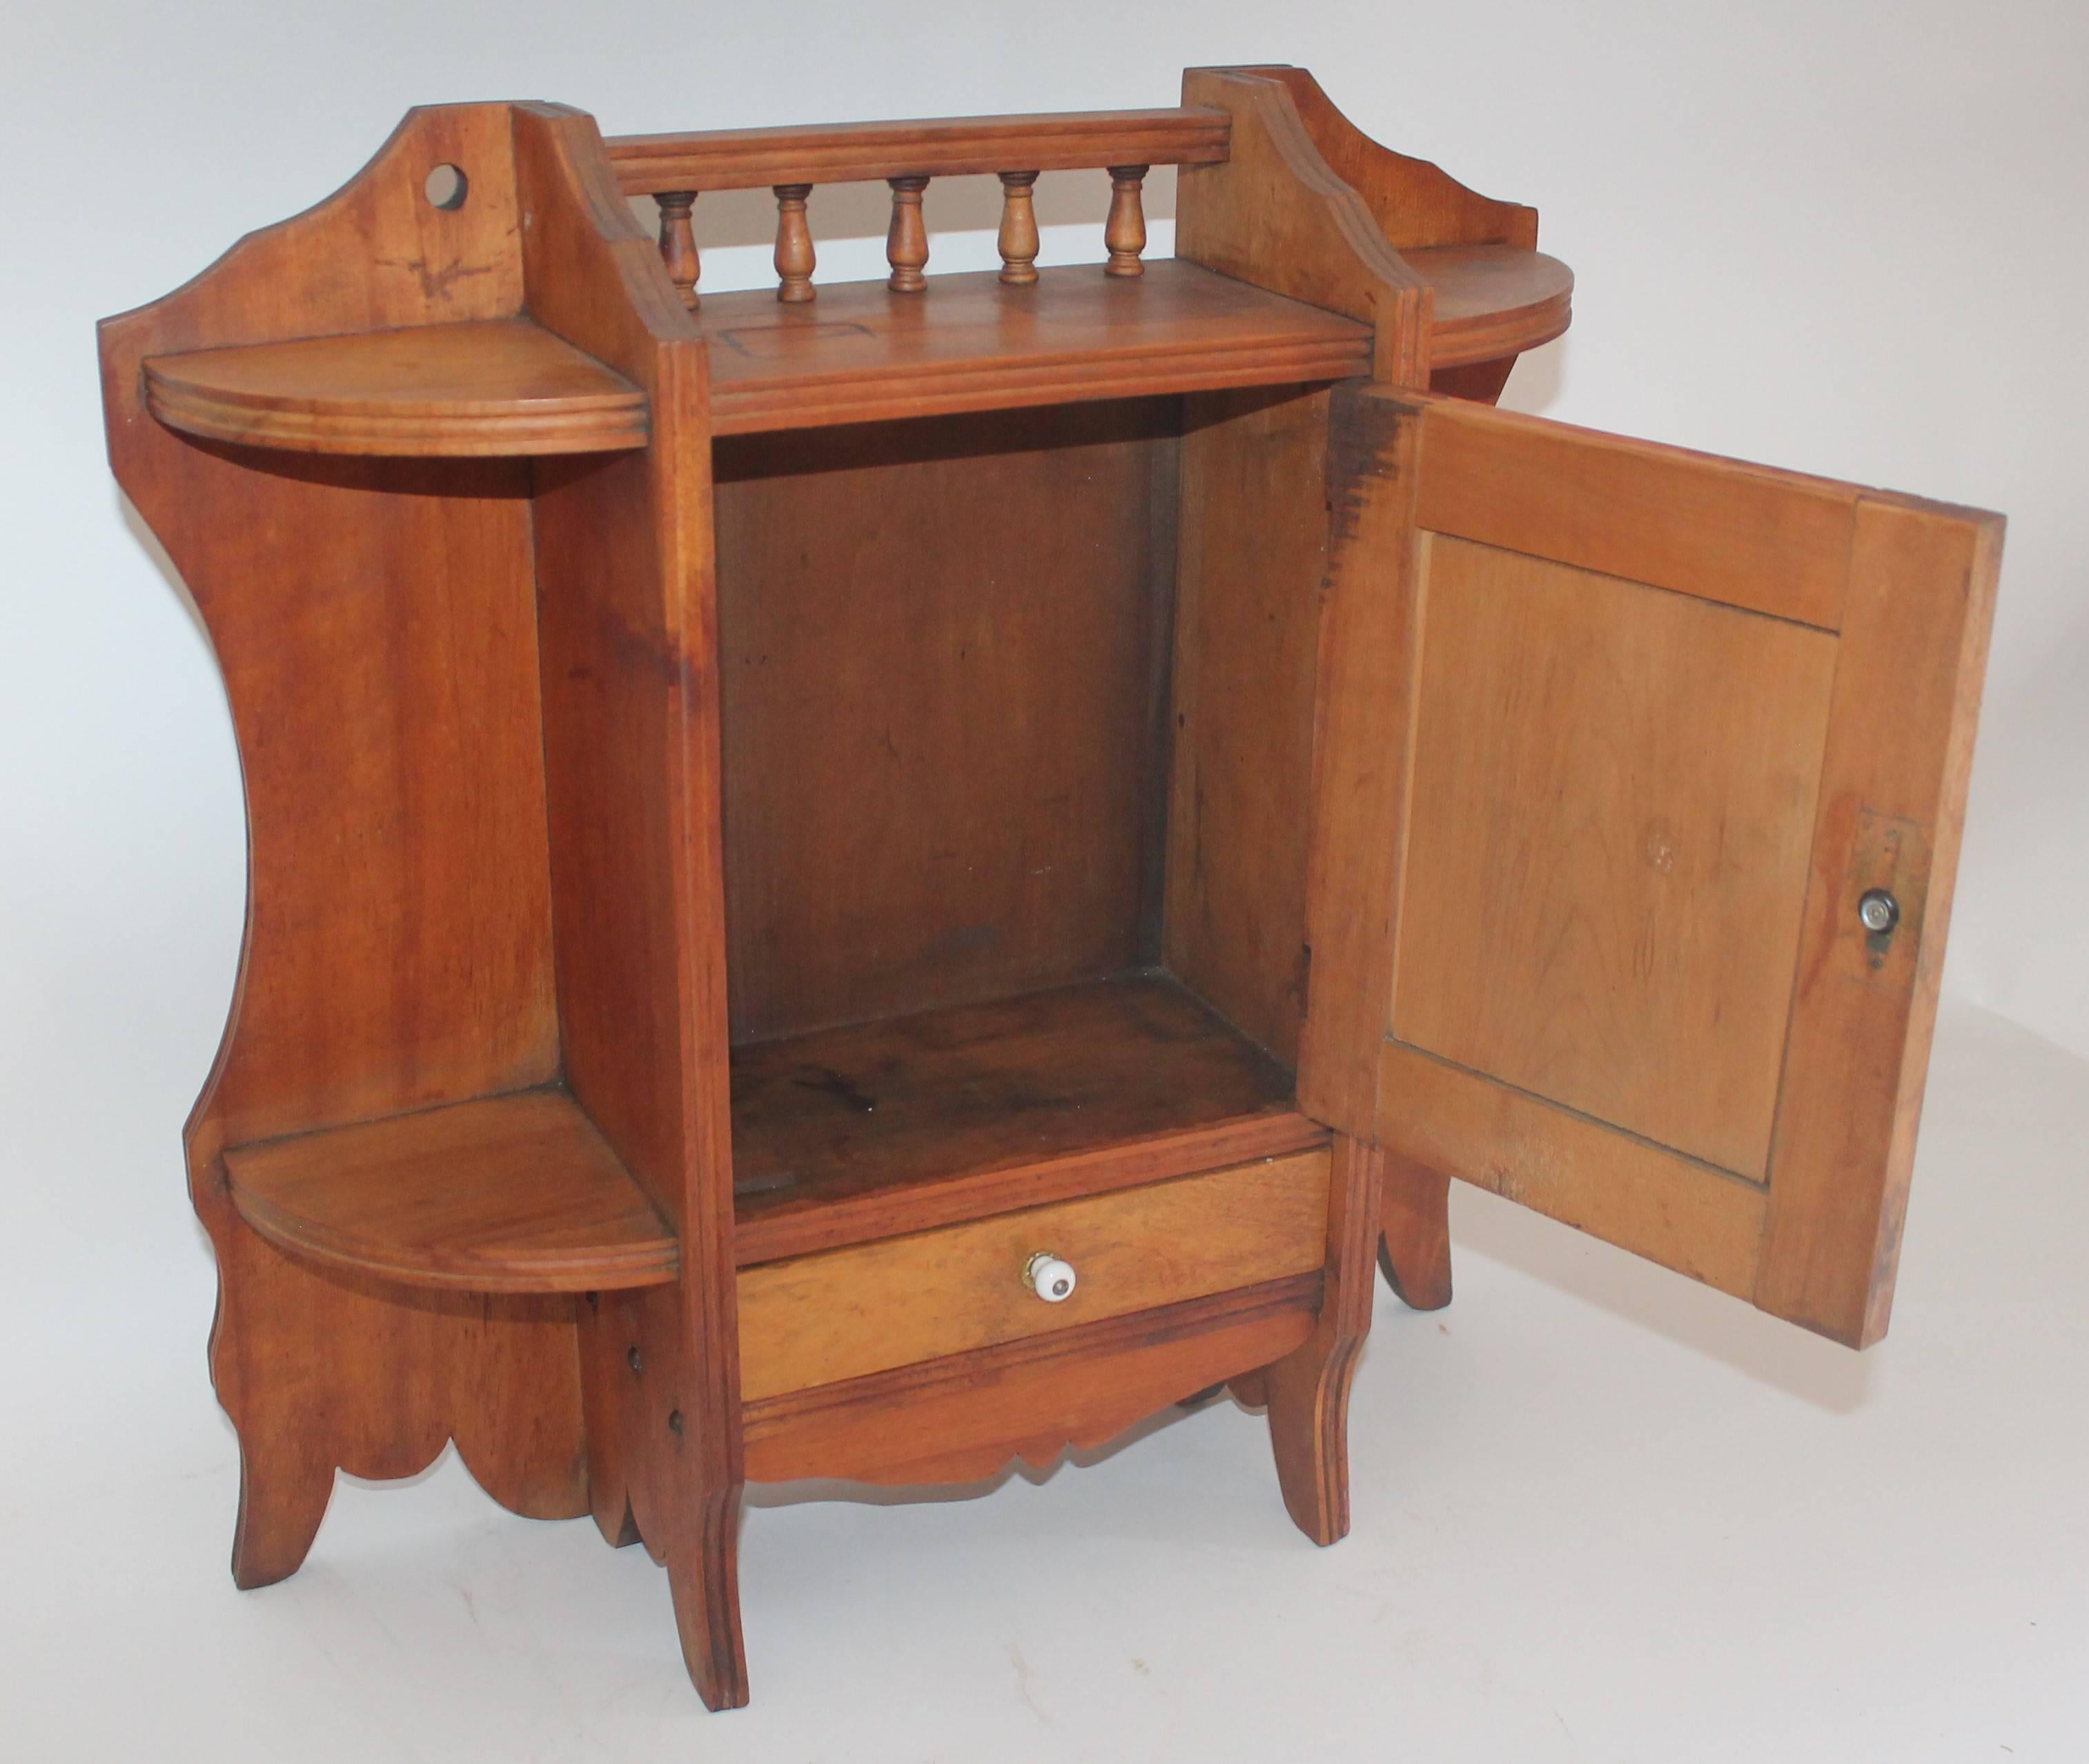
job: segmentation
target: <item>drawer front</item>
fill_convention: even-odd
[[[743,1401],[747,1402],[1308,1272],[1324,1265],[1329,1174],[1328,1152],[1317,1149],[1179,1179],[741,1270],[738,1287]],[[1025,1266],[1040,1252],[1071,1263],[1078,1279],[1071,1296],[1057,1303],[1044,1301],[1025,1282]]]

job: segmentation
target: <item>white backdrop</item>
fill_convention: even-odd
[[[303,208],[350,178],[412,103],[548,97],[593,110],[607,131],[1173,102],[1182,65],[1284,59],[1306,66],[1366,132],[1542,212],[1542,242],[1577,272],[1574,330],[1519,367],[1506,402],[1581,423],[2004,510],[2011,521],[1946,989],[2089,1055],[2089,584],[2083,417],[2089,395],[2089,11],[2077,0],[1808,0],[1701,6],[1680,0],[1390,3],[864,6],[499,0],[19,4],[7,18],[0,285],[6,371],[0,423],[0,1190],[9,1206],[0,1269],[18,1308],[12,1346],[23,1414],[146,1328],[169,1330],[198,1384],[210,1269],[187,1212],[177,1135],[217,1041],[234,972],[244,880],[239,776],[212,661],[105,472],[96,385],[92,320],[167,292],[245,231]],[[979,224],[959,191],[929,192],[931,230],[941,212]]]

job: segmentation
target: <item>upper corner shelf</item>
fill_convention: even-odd
[[[1371,334],[1363,324],[1181,260],[1158,260],[1135,278],[1105,276],[1092,265],[1045,269],[1029,289],[1006,289],[992,272],[937,276],[923,293],[894,294],[881,281],[827,285],[813,303],[784,304],[765,290],[705,296],[697,315],[709,345],[714,433],[728,435],[1035,405],[1340,379],[1370,371]],[[148,407],[167,426],[210,440],[298,452],[424,457],[508,457],[617,451],[644,446],[649,430],[646,395],[610,368],[525,318],[466,322],[157,356],[143,365]],[[1554,338],[1568,327],[1572,276],[1557,260],[1506,245],[1412,248],[1402,255],[1435,294],[1431,361],[1446,367],[1510,355]]]
[[[144,363],[146,402],[155,416],[171,427],[214,440],[301,452],[370,456],[483,457],[619,451],[644,446],[649,430],[645,393],[597,360],[525,318],[465,322],[159,356]]]
[[[1551,341],[1568,328],[1574,277],[1566,264],[1542,253],[1502,243],[1405,248],[1400,255],[1418,277],[1435,290],[1431,359],[1433,368],[1460,367],[1517,354]]]

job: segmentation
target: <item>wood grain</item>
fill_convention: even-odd
[[[1854,1346],[1877,1338],[1887,1321],[1942,937],[2000,544],[1999,518],[1594,436],[1433,399],[1425,406],[1419,504],[1429,542],[1420,715],[1393,1005],[1378,1097],[1379,1144],[1399,1159],[1480,1182]],[[1890,937],[1865,931],[1856,904],[1870,887],[1890,888],[1902,916]],[[1761,616],[1768,607],[1833,629]]]
[[[1426,547],[1426,612],[1392,1033],[1401,1041],[1757,1181],[1766,1177],[1837,646],[1827,633],[1553,563],[1438,536]]]
[[[1327,569],[1328,394],[1229,394],[1186,401],[1182,463],[1164,946],[1168,968],[1282,1064],[1296,1065],[1307,987],[1306,893],[1322,584]]]
[[[748,1698],[746,1663],[739,1613],[737,1552],[743,1483],[737,1412],[730,1434],[733,1474],[718,1475],[715,1461],[722,1440],[701,1406],[713,1381],[699,1356],[709,1352],[703,1314],[684,1287],[604,1293],[581,1303],[580,1336],[590,1498],[598,1526],[614,1545],[638,1540],[667,1571],[684,1662],[703,1701],[712,1710],[744,1706]]]
[[[1905,499],[1867,496],[1858,509],[1775,1140],[1769,1216],[1753,1299],[1760,1307],[1855,1346],[1884,1334],[1890,1311],[1946,935],[2003,537],[2001,517]],[[1869,935],[1855,916],[1858,899],[1873,886],[1890,889],[1900,905],[1900,924],[1888,939]]]
[[[1401,251],[1402,260],[1433,296],[1428,329],[1429,357],[1432,373],[1515,355],[1559,337],[1571,324],[1572,272],[1557,259],[1508,244],[1411,247]]]
[[[1511,356],[1432,370],[1429,389],[1436,393],[1493,406],[1499,401],[1517,358]]]
[[[510,461],[240,461],[228,453],[178,439],[140,414],[123,477],[188,584],[217,652],[240,749],[248,830],[248,901],[242,969],[221,1062],[201,1105],[238,1144],[546,1082],[557,1067],[527,481]]]
[[[1501,244],[1531,251],[1537,243],[1538,212],[1523,205],[1488,199],[1460,182],[1433,163],[1388,149],[1362,132],[1335,106],[1309,71],[1288,65],[1240,67],[1225,71],[1273,80],[1285,86],[1311,144],[1334,175],[1357,192],[1385,240],[1405,258],[1414,248],[1452,245]]]
[[[813,187],[806,183],[782,184],[774,187],[779,208],[778,230],[773,262],[779,277],[777,299],[786,303],[800,303],[815,299],[817,293],[810,278],[816,266],[816,252],[807,217],[806,204]]]
[[[895,1485],[970,1482],[993,1475],[1019,1460],[1042,1469],[1066,1450],[1096,1447],[1151,1414],[1242,1371],[1282,1358],[1311,1335],[1322,1281],[1319,1273],[1010,1341],[975,1352],[773,1397],[749,1406],[746,1422],[749,1479],[765,1482],[831,1476]]]
[[[1037,281],[1035,260],[1040,247],[1033,201],[1034,187],[1039,174],[1033,170],[1005,170],[997,174],[1003,190],[1003,207],[996,242],[1002,264],[998,280],[1006,286],[1032,286]]]
[[[1383,1045],[1379,1143],[1388,1153],[1470,1182],[1731,1294],[1747,1298],[1752,1286],[1768,1198],[1762,1187],[1389,1041]]]
[[[1373,331],[1371,377],[1382,383],[1412,386],[1426,383],[1431,294],[1393,251],[1358,194],[1329,170],[1304,128],[1289,90],[1278,81],[1220,70],[1191,70],[1184,74],[1184,101],[1226,109],[1234,117],[1230,153],[1224,164],[1186,167],[1177,177],[1177,257],[1369,324]]]
[[[238,743],[248,817],[249,894],[240,972],[221,1049],[184,1133],[193,1200],[217,1255],[220,1293],[209,1355],[214,1387],[240,1438],[242,1485],[233,1573],[242,1586],[280,1579],[299,1566],[321,1520],[336,1468],[375,1479],[417,1474],[453,1439],[483,1487],[516,1509],[547,1517],[585,1510],[571,1302],[431,1294],[322,1275],[264,1243],[230,1204],[222,1153],[227,1145],[311,1131],[548,1082],[558,1070],[525,468],[511,462],[282,459],[178,437],[144,408],[144,360],[302,337],[513,318],[523,303],[507,106],[415,111],[348,187],[297,219],[253,234],[177,293],[101,327],[103,389],[112,467],[182,576],[220,661]],[[461,209],[432,207],[422,186],[437,163],[463,166],[473,194]]]
[[[453,457],[613,451],[642,446],[646,438],[646,400],[634,386],[563,341],[523,319],[443,324],[152,357],[143,363],[147,406],[159,420],[184,432],[229,443],[316,453]]]
[[[1422,528],[1830,629],[1838,629],[1857,489],[1854,487],[1449,401],[1433,407],[1428,423],[1428,461],[1418,520]]]
[[[742,1270],[740,1279],[743,1393],[749,1401],[1295,1275],[1320,1267],[1328,1227],[1328,1153],[1317,1150],[1112,1194],[1002,1214],[993,1218]],[[1079,1277],[1071,1297],[1048,1304],[1024,1284],[1023,1268],[1040,1251],[1070,1261]]]
[[[736,1542],[748,1474],[960,1482],[1088,1445],[1215,1384],[1267,1404],[1285,1505],[1316,1542],[1347,1529],[1346,1401],[1370,1314],[1371,1249],[1413,1303],[1448,1299],[1448,1176],[1492,1187],[1845,1341],[1875,1338],[1890,1303],[2001,539],[1998,519],[1509,417],[1418,390],[1497,397],[1514,354],[1567,324],[1572,278],[1535,250],[1535,219],[1362,138],[1297,69],[1192,71],[1182,109],[603,140],[585,115],[543,104],[417,111],[349,189],[101,333],[111,462],[189,585],[225,672],[252,820],[248,932],[225,1041],[185,1136],[193,1200],[220,1260],[212,1375],[241,1444],[235,1580],[262,1585],[305,1559],[337,1474],[410,1475],[453,1440],[472,1474],[517,1512],[578,1516],[665,1564],[688,1669],[714,1708],[747,1700]],[[858,176],[899,188],[898,282],[813,293],[806,187]],[[1009,174],[1010,275],[925,278],[919,188],[956,171]],[[783,293],[696,298],[695,191],[775,187]],[[1038,273],[1027,179],[1098,164],[1112,171],[1111,265]],[[1136,180],[1147,164],[1180,163],[1177,260],[1140,268]],[[1053,1307],[1020,1283],[1035,1251],[1070,1258],[1081,1284]],[[659,193],[668,264],[632,219],[629,191]],[[1868,888],[1897,896],[1890,935],[1855,923]],[[464,200],[439,207],[424,183],[443,165],[464,170]]]
[[[1379,1266],[1395,1295],[1410,1308],[1422,1311],[1442,1308],[1450,1303],[1452,1293],[1448,1212],[1449,1172],[1390,1154],[1384,1155],[1380,1204]]]
[[[659,1371],[620,1405],[596,1393],[590,1418],[612,1415],[638,1526],[667,1569],[687,1667],[709,1707],[739,1706],[749,1695],[737,1599],[736,1528],[742,1472],[733,1261],[718,711],[717,636],[704,348],[680,298],[616,187],[591,119],[553,106],[519,106],[514,117],[517,174],[534,221],[523,242],[532,315],[644,389],[653,415],[652,444],[643,453],[546,464],[537,480],[534,517],[560,1006],[568,1085],[622,1161],[677,1231],[678,1283],[620,1301]]]
[[[1287,1075],[1184,990],[1165,978],[1135,977],[890,1019],[740,1048],[733,1054],[735,1155],[741,1182],[736,1238],[741,1264],[978,1217],[987,1211],[1211,1167],[1229,1155],[1272,1155],[1319,1142],[1322,1132],[1291,1109]]]
[[[1323,1260],[1323,1298],[1312,1337],[1291,1354],[1265,1367],[1260,1375],[1279,1479],[1288,1512],[1310,1540],[1324,1547],[1347,1535],[1350,1522],[1347,1427],[1348,1404],[1355,1367],[1370,1327],[1373,1300],[1372,1251],[1379,1239],[1382,1158],[1375,1148],[1343,1135],[1334,1141],[1321,1247]]]
[[[413,1477],[429,1467],[452,1440],[475,1480],[498,1502],[526,1517],[570,1518],[588,1510],[573,1299],[408,1290],[356,1276],[321,1272],[281,1253],[242,1221],[220,1198],[208,1215],[220,1262],[221,1299],[212,1332],[211,1367],[215,1392],[238,1431],[242,1479],[231,1558],[234,1584],[248,1589],[280,1582],[302,1565],[328,1505],[337,1470],[372,1481]]]
[[[1309,71],[1289,66],[1231,69],[1236,74],[1267,78],[1284,85],[1310,144],[1331,172],[1360,199],[1379,232],[1431,295],[1426,354],[1434,391],[1494,403],[1517,354],[1563,333],[1571,319],[1572,274],[1563,264],[1537,253],[1538,213],[1532,208],[1483,197],[1427,161],[1393,152],[1366,136],[1336,109]]]
[[[879,180],[904,174],[942,177],[1018,170],[1053,170],[1096,168],[1114,164],[1178,165],[1210,162],[1226,157],[1231,120],[1223,110],[1187,107],[856,122],[610,137],[605,146],[625,194],[750,188],[801,182],[825,184]]]
[[[1305,908],[1310,961],[1299,1054],[1300,1105],[1315,1118],[1366,1144],[1376,1135],[1379,1044],[1385,1032],[1396,948],[1396,916],[1405,874],[1413,720],[1418,703],[1423,575],[1413,522],[1420,471],[1422,408],[1381,388],[1338,387],[1331,397],[1326,479],[1329,520],[1319,634],[1318,700]]]
[[[727,440],[716,451],[731,1028],[736,1041],[766,1038],[1096,978],[1150,964],[1165,770],[1151,702],[1165,690],[1173,556],[1161,530],[1176,487],[1173,406],[1113,403]]]
[[[410,1284],[481,1292],[566,1292],[672,1281],[678,1261],[674,1237],[581,1111],[560,1091],[538,1089],[231,1149],[225,1156],[232,1203],[247,1223],[278,1247],[305,1258]]]
[[[919,293],[895,292],[882,281],[824,285],[816,303],[790,307],[760,292],[706,296],[699,316],[710,348],[713,431],[723,435],[1240,386],[1336,379],[1364,371],[1371,361],[1371,333],[1350,320],[1178,260],[1153,264],[1139,277],[1109,277],[1085,265],[1044,268],[1023,297],[1012,298],[993,271],[937,276]]]

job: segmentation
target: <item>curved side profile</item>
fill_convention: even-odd
[[[101,327],[111,463],[191,593],[222,671],[241,757],[249,829],[249,913],[234,999],[217,1061],[185,1133],[192,1194],[220,1264],[212,1376],[241,1440],[242,1492],[233,1573],[247,1587],[294,1573],[313,1541],[337,1469],[371,1479],[411,1475],[451,1441],[491,1494],[525,1515],[576,1517],[590,1509],[577,1286],[655,1285],[644,1303],[672,1377],[650,1382],[634,1466],[676,1465],[641,1522],[670,1568],[697,1685],[714,1706],[744,1702],[730,1535],[740,1480],[721,951],[697,933],[719,889],[715,826],[705,358],[701,341],[614,188],[591,120],[558,107],[481,105],[415,110],[354,181],[307,214],[249,237],[182,290]],[[622,1420],[636,1399],[618,1390],[585,1406]],[[595,910],[613,878],[619,914]]]
[[[253,1586],[294,1572],[315,1533],[337,1468],[367,1478],[413,1474],[453,1438],[483,1485],[516,1510],[549,1516],[581,1510],[586,1483],[569,1300],[427,1294],[320,1271],[264,1242],[229,1204],[225,1153],[234,1148],[550,1082],[558,1071],[530,570],[527,466],[501,459],[427,467],[398,459],[285,458],[177,436],[144,409],[147,358],[374,328],[514,319],[524,303],[506,106],[415,111],[350,186],[304,215],[247,238],[182,290],[101,327],[109,445],[116,475],[187,585],[221,667],[240,750],[249,824],[249,903],[239,974],[221,1050],[185,1132],[193,1199],[218,1255],[221,1294],[210,1357],[217,1393],[240,1434],[242,1478],[234,1577]],[[432,208],[421,184],[436,164],[469,166],[472,201],[454,213]],[[397,570],[402,556],[443,559],[433,573]],[[431,749],[452,757],[440,767],[407,763]]]
[[[1332,172],[1357,193],[1384,238],[1421,280],[1438,290],[1432,328],[1430,390],[1482,403],[1495,403],[1519,354],[1564,333],[1571,320],[1572,273],[1563,263],[1537,252],[1538,216],[1534,208],[1488,198],[1462,184],[1432,162],[1398,153],[1366,136],[1335,106],[1310,71],[1275,65],[1229,70],[1276,81],[1285,88],[1311,144]]]

